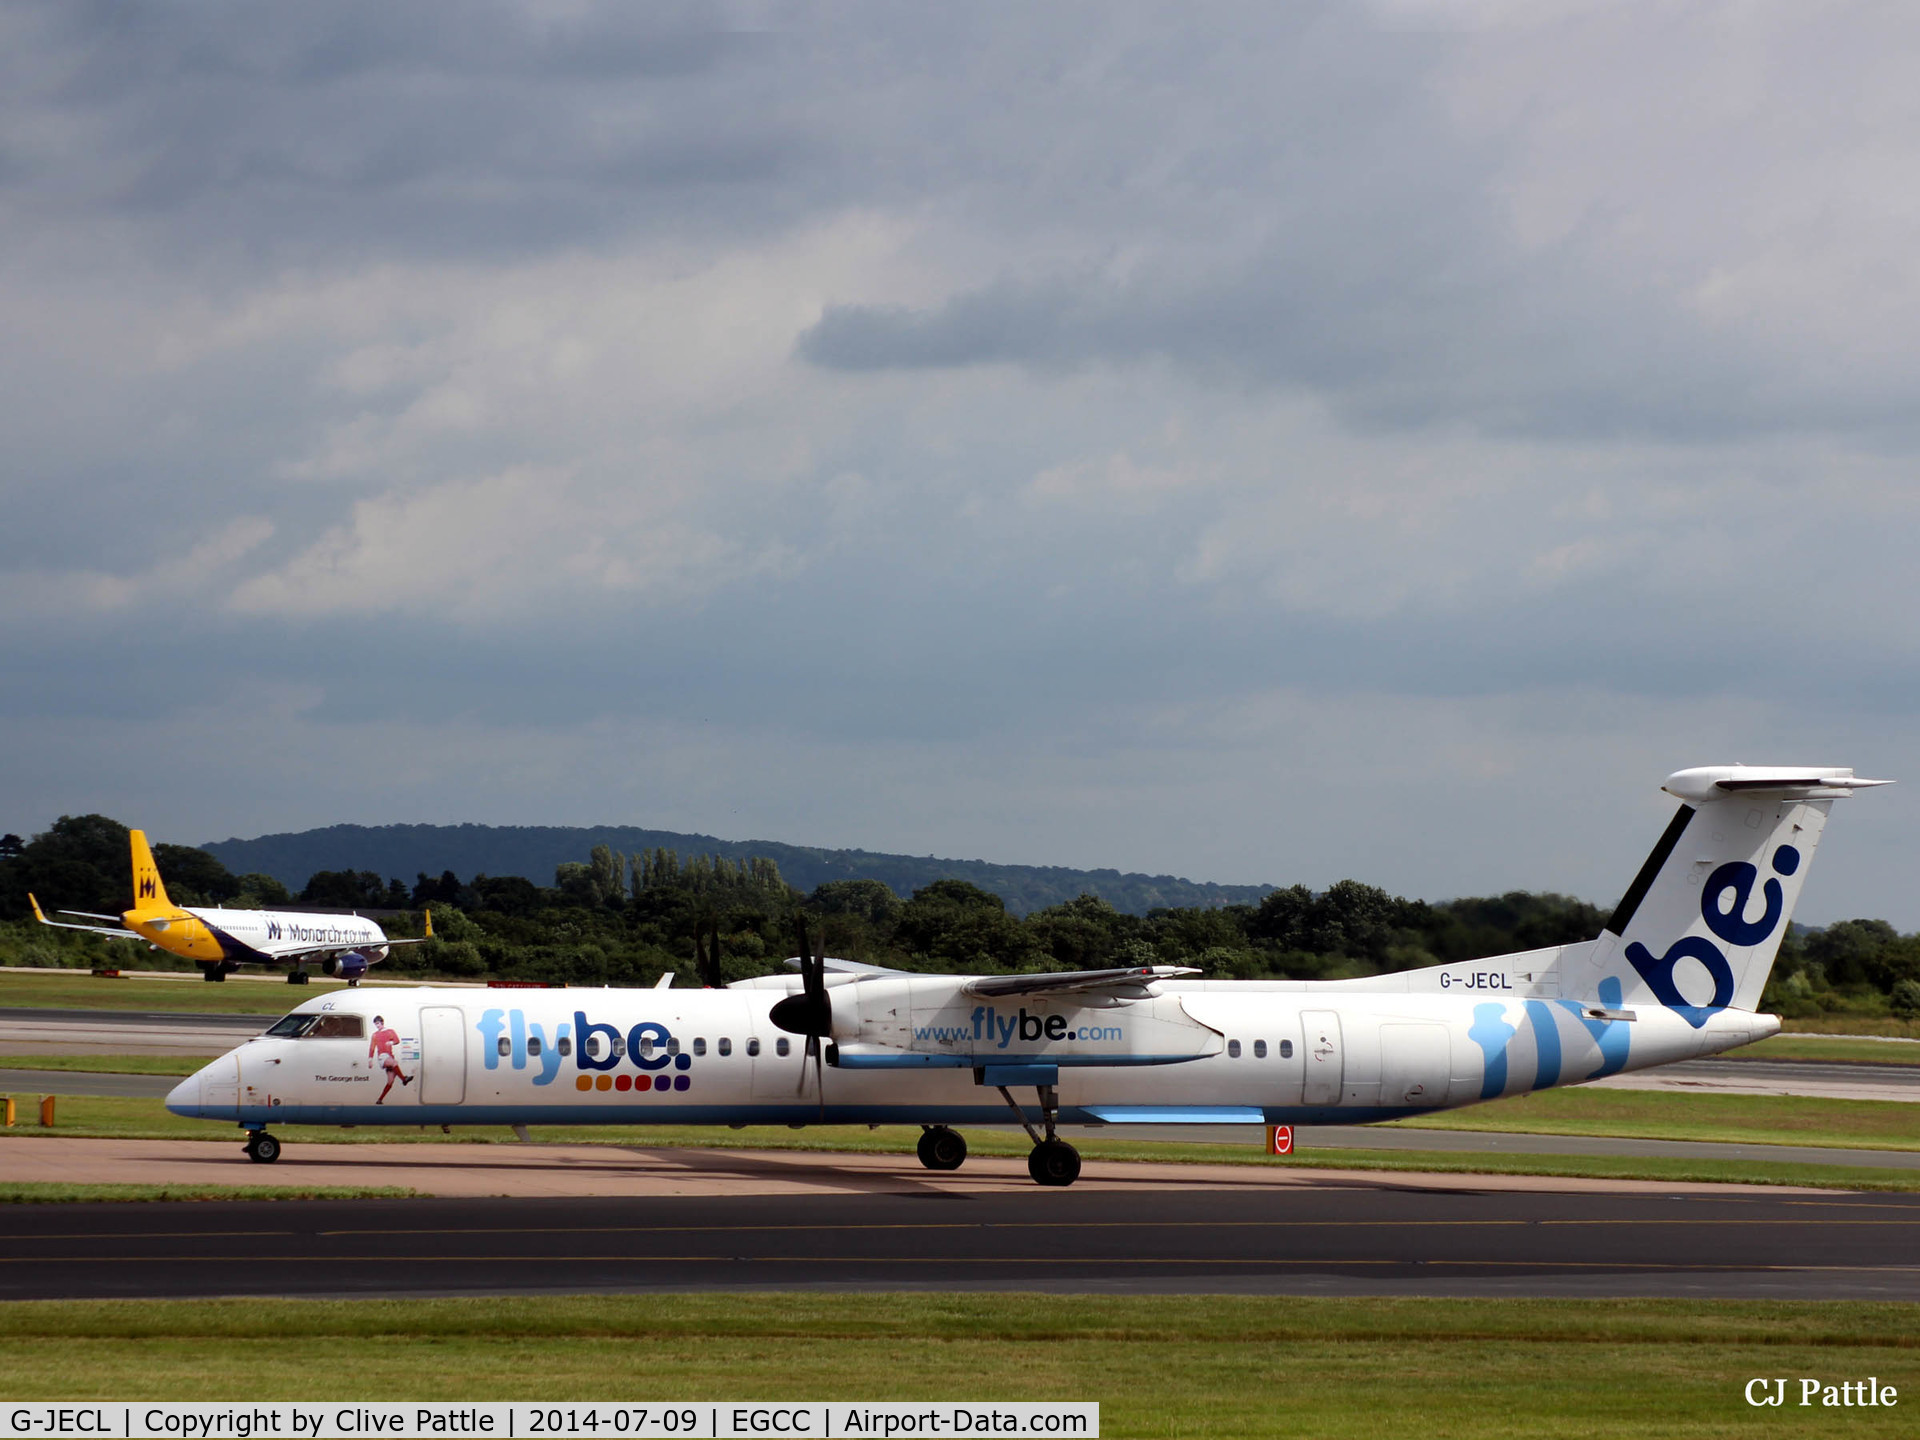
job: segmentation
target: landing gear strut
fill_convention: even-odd
[[[918,1156],[923,1166],[934,1171],[953,1171],[959,1169],[967,1157],[968,1150],[964,1137],[944,1125],[925,1127],[917,1145]]]
[[[1044,1084],[1036,1087],[1043,1117],[1044,1137],[1036,1131],[1005,1085],[997,1088],[1034,1143],[1028,1162],[1030,1176],[1038,1185],[1054,1187],[1070,1186],[1080,1176],[1081,1160],[1077,1150],[1070,1144],[1057,1138],[1055,1133],[1058,1110],[1057,1088]]]
[[[246,1153],[251,1160],[257,1163],[274,1163],[280,1156],[282,1147],[280,1141],[265,1131],[256,1131],[251,1134],[245,1146]]]

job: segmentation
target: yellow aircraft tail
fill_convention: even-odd
[[[140,914],[155,912],[172,913],[176,908],[169,899],[144,832],[136,829],[130,832],[134,902],[133,913]]]

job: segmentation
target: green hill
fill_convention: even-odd
[[[1022,915],[1092,892],[1124,912],[1142,916],[1154,908],[1257,904],[1272,885],[1217,885],[1172,876],[1020,865],[797,846],[769,841],[729,841],[710,836],[625,827],[466,826],[339,825],[301,832],[221,841],[201,846],[237,874],[256,872],[272,875],[296,892],[317,871],[373,871],[411,884],[418,873],[436,877],[448,869],[467,881],[477,874],[523,877],[539,885],[552,885],[558,864],[584,861],[595,844],[631,854],[662,847],[687,857],[707,853],[738,861],[760,855],[775,860],[785,881],[805,891],[832,880],[877,879],[903,897],[938,879],[962,879],[1000,896],[1013,914]]]

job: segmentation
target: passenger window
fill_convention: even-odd
[[[694,1056],[705,1056],[707,1049],[707,1044],[705,1039],[701,1037],[696,1037],[692,1044],[692,1052]]]
[[[721,1037],[717,1042],[717,1052],[719,1056],[725,1057],[730,1055],[732,1049],[730,1037]]]
[[[669,1036],[666,1043],[666,1051],[669,1056],[677,1056],[680,1052],[681,1048],[677,1037]]]
[[[1227,1051],[1229,1058],[1240,1058],[1242,1049],[1241,1042],[1237,1039],[1232,1039],[1228,1041]]]
[[[1279,1054],[1281,1059],[1288,1059],[1292,1058],[1294,1046],[1290,1040],[1284,1039],[1279,1042]]]
[[[1255,1058],[1264,1059],[1267,1055],[1267,1042],[1263,1039],[1259,1039],[1254,1042],[1253,1052]]]
[[[564,1057],[570,1055],[572,1051],[572,1042],[569,1036],[563,1035],[558,1039],[556,1047],[560,1055]]]
[[[314,1025],[306,1033],[306,1038],[365,1038],[364,1017],[349,1014],[323,1013],[316,1017]]]
[[[746,1043],[746,1052],[749,1057],[758,1056],[761,1048],[760,1041],[757,1037],[750,1037]]]
[[[602,1035],[595,1033],[588,1036],[584,1042],[585,1052],[589,1057],[598,1060],[610,1057],[618,1060],[625,1052],[624,1039],[616,1034],[610,1041]]]
[[[539,1036],[530,1036],[527,1041],[527,1052],[529,1056],[539,1056],[542,1052],[542,1042]]]
[[[654,1052],[655,1044],[653,1037],[649,1034],[642,1037],[639,1044],[638,1053],[641,1057],[651,1058]]]
[[[507,1057],[511,1052],[511,1042],[508,1036],[503,1035],[498,1038],[496,1045],[498,1056]]]
[[[790,1047],[788,1039],[783,1036],[776,1039],[776,1053],[781,1056],[787,1056],[790,1052]]]

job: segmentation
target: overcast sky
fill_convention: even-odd
[[[1920,12],[1898,3],[1424,3],[1154,6],[53,4],[0,7],[0,830],[94,809],[187,843],[342,822],[629,823],[747,838],[1321,886],[1348,875],[1429,899],[1528,887],[1614,901],[1664,824],[1669,770],[1719,761],[1844,764],[1911,783],[1841,804],[1800,918],[1877,915],[1920,928],[1920,618],[1914,560],[1920,485]]]

